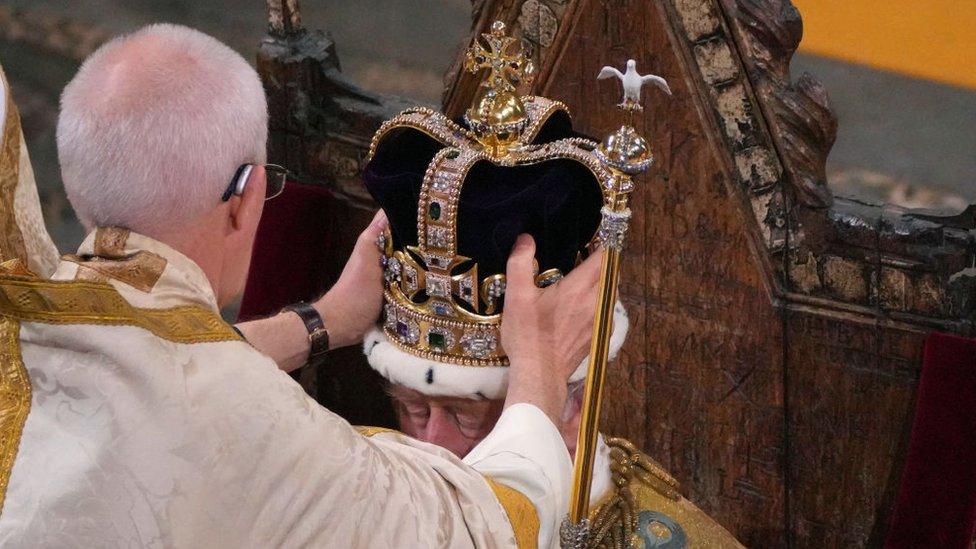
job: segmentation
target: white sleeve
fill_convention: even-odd
[[[570,471],[568,452],[555,426],[538,408],[526,404],[509,406],[487,438],[471,452],[468,465],[444,448],[389,431],[363,436],[343,419],[315,403],[290,377],[241,341],[213,345],[223,351],[206,356],[206,368],[194,368],[194,382],[189,384],[191,418],[187,440],[197,441],[205,471],[186,486],[194,492],[182,498],[194,504],[181,507],[180,533],[173,546],[196,545],[206,536],[211,545],[275,547],[290,546],[503,548],[514,547],[538,518],[540,547],[552,547],[557,523],[563,517]],[[521,498],[508,499],[496,484],[518,492]],[[533,517],[520,515],[521,503],[532,505]]]
[[[558,547],[558,528],[567,512],[572,473],[572,464],[563,438],[548,416],[535,406],[520,402],[505,409],[492,432],[462,460],[480,473],[523,493],[535,506],[540,523],[539,536],[539,548]]]

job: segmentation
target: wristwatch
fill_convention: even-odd
[[[300,302],[285,307],[282,311],[290,311],[295,313],[302,319],[308,332],[308,337],[310,344],[310,349],[308,359],[306,363],[310,363],[325,356],[329,349],[329,335],[325,327],[322,317],[316,309],[310,304],[304,302]]]

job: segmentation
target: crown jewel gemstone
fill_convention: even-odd
[[[497,341],[494,335],[487,331],[483,330],[474,330],[465,333],[460,342],[461,347],[466,355],[476,358],[485,358],[495,351],[497,345]]]
[[[428,347],[439,352],[445,352],[451,349],[454,345],[454,338],[450,331],[439,328],[431,328],[427,335],[427,339]]]
[[[396,280],[400,277],[402,268],[401,264],[399,260],[395,258],[390,258],[386,263],[385,276],[388,281]]]
[[[448,303],[441,301],[433,301],[430,306],[430,310],[434,312],[437,316],[454,316],[453,311],[451,307]]]
[[[469,274],[465,274],[459,281],[459,291],[461,299],[462,299],[469,304],[474,305],[473,277]]]
[[[418,289],[417,272],[415,268],[409,265],[404,265],[402,279],[403,289],[408,292],[413,292]]]
[[[490,284],[488,288],[488,294],[492,297],[496,298],[500,297],[505,292],[506,288],[506,281],[501,279],[494,279]]]
[[[440,255],[428,253],[424,255],[425,262],[428,266],[441,269],[446,269],[450,263],[450,259],[446,257]]]
[[[416,345],[419,341],[420,332],[419,331],[419,327],[415,321],[409,319],[403,320],[396,320],[396,332],[401,341],[409,345]]]
[[[428,295],[444,298],[448,298],[450,295],[451,286],[449,278],[434,274],[428,273],[426,277],[426,288]]]
[[[451,241],[450,232],[447,228],[439,227],[429,226],[427,231],[428,241],[428,245],[437,248],[448,248]]]
[[[443,172],[439,172],[433,177],[432,186],[435,191],[442,192],[448,191],[454,183],[454,178],[451,176]]]

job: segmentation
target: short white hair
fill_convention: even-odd
[[[110,41],[91,54],[63,92],[57,128],[57,144],[63,181],[68,196],[80,220],[87,226],[119,226],[148,234],[195,220],[218,206],[222,195],[240,163],[265,163],[267,136],[267,104],[259,75],[241,56],[213,37],[181,25],[155,24]]]

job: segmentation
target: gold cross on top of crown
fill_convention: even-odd
[[[515,51],[510,51],[512,46],[517,40],[513,37],[505,35],[506,25],[500,21],[494,21],[490,32],[482,35],[488,45],[488,50],[477,41],[466,51],[465,69],[473,73],[483,69],[490,69],[490,73],[484,84],[496,90],[511,91],[521,82],[531,80],[534,70],[534,65],[522,52],[520,48]]]

